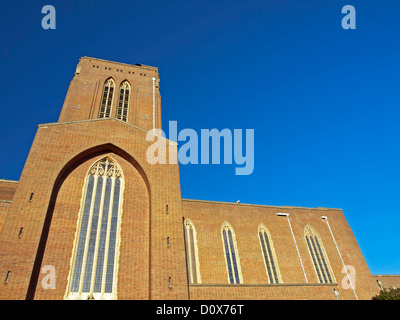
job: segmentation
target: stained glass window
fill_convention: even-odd
[[[85,180],[85,187],[82,202],[82,210],[79,216],[77,239],[74,250],[74,260],[68,294],[68,298],[89,299],[116,299],[116,283],[117,237],[119,230],[121,210],[121,198],[123,190],[123,179],[122,172],[117,163],[108,156],[99,160],[91,167]]]
[[[264,225],[259,225],[258,235],[260,240],[261,248],[267,272],[269,283],[273,284],[277,284],[281,282],[280,277],[279,269],[277,264],[277,260],[270,233]]]
[[[106,118],[110,117],[114,93],[115,84],[113,80],[114,79],[109,78],[105,83],[103,88],[103,92],[102,94],[100,107],[99,114],[99,118]]]
[[[186,250],[186,254],[188,274],[189,283],[201,283],[200,270],[199,268],[198,253],[196,234],[195,228],[192,222],[188,218],[184,222],[184,231]]]
[[[319,283],[333,283],[334,279],[332,271],[324,248],[322,242],[322,241],[317,233],[311,226],[307,225],[305,228],[304,235],[307,245],[318,279]]]
[[[222,235],[223,245],[225,256],[227,266],[229,283],[234,284],[240,284],[242,281],[240,263],[236,244],[236,240],[235,235],[231,226],[226,222],[222,225]]]
[[[128,81],[125,81],[121,84],[120,88],[118,104],[117,109],[116,118],[122,120],[126,122],[128,117],[129,104],[129,100],[130,94],[131,89],[129,84]]]

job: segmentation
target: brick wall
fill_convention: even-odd
[[[381,281],[383,288],[387,289],[392,287],[396,288],[400,288],[400,275],[372,275],[373,279],[375,280],[377,287],[378,285],[376,281]]]
[[[15,191],[18,185],[18,181],[5,180],[1,179],[0,182],[0,200],[5,200],[12,201]]]
[[[161,102],[159,88],[159,80],[158,67],[140,66],[117,63],[93,58],[84,57],[80,59],[75,75],[70,84],[60,116],[59,122],[65,122],[98,118],[104,83],[108,78],[112,78],[115,83],[115,90],[112,104],[111,117],[116,117],[116,113],[119,95],[119,87],[122,82],[126,80],[130,83],[131,89],[128,118],[127,122],[145,130],[149,130],[153,128],[153,85],[152,77],[156,78],[155,87],[155,120],[156,128],[161,128]]]
[[[133,180],[128,186],[127,194],[131,193],[133,197],[124,204],[124,217],[122,231],[125,240],[120,244],[129,250],[121,254],[118,293],[120,299],[142,298],[153,299],[166,299],[187,298],[187,287],[181,211],[178,165],[150,165],[146,159],[146,150],[152,142],[146,141],[146,132],[116,119],[107,119],[43,125],[39,127],[23,171],[0,238],[0,271],[4,275],[11,270],[9,283],[0,285],[0,298],[15,299],[34,298],[62,298],[65,292],[66,277],[72,251],[71,242],[75,233],[79,202],[82,185],[88,166],[84,161],[94,161],[96,157],[111,153],[122,162],[123,168]],[[41,280],[45,274],[41,274],[41,267],[48,264],[56,266],[58,288],[54,291],[41,291]],[[149,279],[147,287],[133,289],[138,276],[142,277],[141,285]],[[18,238],[18,233],[21,227],[25,227],[23,237]],[[140,215],[142,221],[134,221],[134,214]],[[171,238],[171,245],[167,248],[166,241],[167,236]],[[29,202],[29,196],[33,191],[35,195],[33,201]],[[146,266],[137,266],[144,261],[148,261]],[[165,205],[169,205],[169,214],[165,212]],[[169,288],[169,277],[171,277],[173,286]],[[144,184],[147,190],[147,196],[144,190]],[[149,202],[145,204],[146,196]],[[132,185],[136,180],[137,186]],[[132,208],[137,204],[138,209]]]
[[[8,212],[11,205],[14,194],[16,189],[18,185],[18,181],[5,180],[1,179],[0,182],[0,233],[2,229]]]
[[[304,237],[304,229],[307,224],[311,225],[318,233],[324,246],[335,277],[335,284],[344,299],[356,299],[352,290],[343,288],[342,281],[345,275],[342,271],[343,265],[326,222],[321,216],[327,216],[340,252],[345,264],[354,266],[356,274],[355,290],[359,299],[369,299],[376,292],[376,288],[362,254],[351,230],[341,210],[331,209],[316,209],[285,207],[279,207],[211,202],[186,199],[182,201],[183,215],[192,221],[196,229],[202,286],[190,286],[191,298],[204,299],[217,299],[230,296],[235,292],[239,295],[236,297],[246,299],[254,297],[254,292],[259,292],[261,297],[269,297],[284,298],[287,292],[291,292],[285,298],[310,298],[319,291],[328,292],[324,297],[336,298],[332,294],[332,288],[327,289],[320,286]],[[224,221],[229,222],[235,232],[244,285],[250,285],[247,289],[226,286],[228,282],[227,268],[224,255],[221,228]],[[268,279],[258,236],[258,226],[262,223],[267,227],[271,235],[275,249],[284,287],[274,286],[268,286]],[[290,221],[305,271],[308,284],[316,287],[309,287],[306,282],[288,222],[286,217],[276,216],[277,212],[289,213]],[[251,285],[255,285],[253,293],[251,289]]]
[[[338,285],[303,285],[305,284],[291,285],[284,284],[280,285],[228,285],[224,286],[220,285],[190,285],[190,299],[195,300],[269,300],[335,300],[336,298],[333,289],[339,290]],[[339,298],[343,301],[343,296]]]

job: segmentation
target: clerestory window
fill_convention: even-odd
[[[271,236],[267,228],[261,223],[258,230],[258,234],[260,242],[262,254],[263,256],[266,269],[269,283],[273,284],[277,284],[282,282],[278,265],[277,259],[274,248]]]
[[[241,272],[240,261],[237,247],[236,242],[236,237],[234,232],[232,228],[229,223],[225,222],[222,227],[222,238],[227,268],[228,274],[228,279],[230,284],[239,284],[243,282]]]
[[[184,222],[184,233],[186,250],[186,254],[188,274],[189,283],[193,284],[194,283],[201,283],[201,278],[200,273],[197,242],[196,231],[194,225],[188,218]]]
[[[304,237],[307,244],[308,249],[313,262],[314,267],[319,281],[319,283],[333,283],[334,279],[331,267],[321,239],[315,229],[309,225],[307,225],[304,230]]]

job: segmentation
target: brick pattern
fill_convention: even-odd
[[[243,286],[228,286],[226,287],[214,285],[206,285],[202,286],[198,285],[190,285],[190,299],[193,300],[270,300],[335,300],[336,298],[333,289],[339,290],[338,286],[334,285],[298,285],[290,286],[284,285],[276,286],[259,286],[255,285]],[[340,300],[344,299],[341,295]]]
[[[15,191],[18,185],[18,182],[16,181],[4,180],[0,180],[0,200],[3,200],[12,201]]]
[[[375,281],[379,281],[377,280],[381,281],[383,288],[387,289],[390,288],[394,287],[395,288],[400,288],[400,275],[374,275],[372,276]],[[377,283],[377,282],[376,283],[376,285],[379,286]]]
[[[0,201],[0,231],[2,230],[4,223],[5,220],[7,216],[7,212],[8,212],[10,205],[11,207],[11,202],[4,202]]]
[[[0,233],[2,229],[9,210],[11,206],[13,197],[15,193],[15,191],[18,185],[17,181],[4,180],[0,180]]]
[[[128,183],[124,208],[122,235],[124,239],[121,246],[120,275],[124,275],[119,294],[120,299],[142,298],[165,299],[187,296],[186,272],[184,251],[183,236],[180,211],[180,197],[178,165],[149,165],[145,157],[150,142],[145,141],[146,132],[113,119],[106,120],[60,124],[39,127],[25,166],[0,238],[0,246],[11,248],[0,252],[2,271],[9,270],[16,274],[6,287],[0,288],[0,297],[22,299],[26,296],[37,251],[44,250],[43,262],[36,266],[36,293],[38,293],[41,277],[40,271],[42,265],[55,265],[61,290],[43,292],[34,296],[40,298],[61,298],[64,294],[69,262],[72,251],[72,240],[75,234],[76,222],[81,196],[83,180],[88,169],[88,161],[105,154],[110,154],[122,163],[123,168],[134,181]],[[145,296],[145,287],[136,293],[131,287],[147,282],[146,278],[151,279]],[[47,242],[39,245],[43,230],[49,229]],[[138,215],[142,217],[139,227],[131,215],[139,210]],[[131,266],[143,261],[148,261],[143,270]],[[16,234],[22,225],[24,229],[24,235],[20,240]],[[165,239],[168,235],[171,239],[171,245],[167,248]],[[35,193],[34,201],[28,202],[31,191]],[[172,278],[173,288],[168,287],[168,277]],[[143,280],[136,282],[139,270]],[[165,214],[165,207],[168,203],[170,212]],[[54,210],[47,210],[51,205],[55,201]],[[23,245],[27,246],[24,252],[19,248]],[[125,244],[128,251],[123,254]],[[147,195],[143,190],[146,185]],[[132,282],[124,281],[132,278]],[[137,180],[137,186],[132,185]],[[129,194],[136,200],[130,199]]]
[[[359,299],[368,299],[377,291],[371,275],[351,230],[341,210],[329,209],[317,209],[278,207],[223,203],[192,200],[182,200],[183,215],[192,221],[196,229],[202,282],[205,286],[190,286],[195,293],[194,297],[208,299],[212,297],[218,300],[223,291],[231,288],[212,287],[216,285],[227,285],[228,277],[221,236],[221,227],[225,220],[229,222],[235,232],[244,285],[268,285],[268,279],[257,232],[259,224],[263,223],[270,231],[285,289],[278,289],[280,285],[272,287],[258,288],[256,292],[269,291],[277,292],[278,299],[285,297],[278,292],[294,292],[286,297],[296,296],[296,290],[302,293],[303,298],[311,298],[312,291],[321,289],[310,290],[310,297],[303,292],[308,292],[303,286],[307,284],[303,272],[287,219],[286,217],[276,216],[277,212],[289,213],[290,221],[309,285],[319,285],[317,275],[304,238],[304,229],[307,224],[311,225],[320,235],[336,280],[336,285],[344,299],[355,299],[352,289],[343,289],[342,282],[345,275],[342,271],[343,266],[326,222],[321,219],[321,215],[327,216],[336,241],[345,264],[354,266],[356,273],[356,293]],[[247,289],[236,289],[237,294],[244,299],[249,298]],[[299,286],[285,287],[289,284],[299,284]],[[331,293],[327,297],[335,298]],[[209,292],[216,292],[215,297]],[[262,296],[269,294],[264,292]]]
[[[107,153],[121,165],[124,174],[125,186],[123,197],[121,236],[119,267],[120,274],[124,275],[123,280],[118,283],[118,293],[121,298],[132,299],[146,299],[148,294],[149,246],[147,237],[149,220],[149,199],[146,186],[139,173],[126,160],[115,154]],[[58,194],[53,214],[53,219],[41,269],[46,265],[51,265],[55,267],[58,285],[56,290],[45,290],[41,285],[37,287],[35,297],[39,299],[63,299],[70,270],[70,260],[72,256],[74,239],[77,231],[77,222],[84,181],[88,168],[100,157],[94,156],[81,164],[70,173],[63,183]],[[38,279],[43,281],[44,274]]]
[[[159,80],[158,68],[145,66],[140,66],[126,65],[98,59],[84,57],[80,59],[75,75],[70,84],[62,110],[59,118],[59,122],[65,122],[98,118],[104,84],[107,79],[111,77],[115,80],[115,89],[112,106],[111,117],[116,117],[116,113],[119,95],[119,88],[121,83],[126,80],[130,83],[131,89],[128,118],[127,122],[132,124],[147,131],[153,129],[153,82],[152,77],[156,78],[155,95],[155,120],[156,128],[161,128],[161,102],[159,88],[158,84]]]

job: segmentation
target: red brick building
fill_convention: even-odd
[[[19,181],[0,180],[0,295],[1,299],[286,299],[369,299],[380,291],[376,276],[372,276],[350,227],[340,209],[280,207],[181,199],[179,164],[150,164],[146,157],[146,151],[155,142],[146,140],[149,129],[161,127],[161,105],[158,68],[142,65],[130,65],[85,57],[80,59],[57,123],[40,124]],[[167,140],[166,156],[176,154],[177,144]]]

